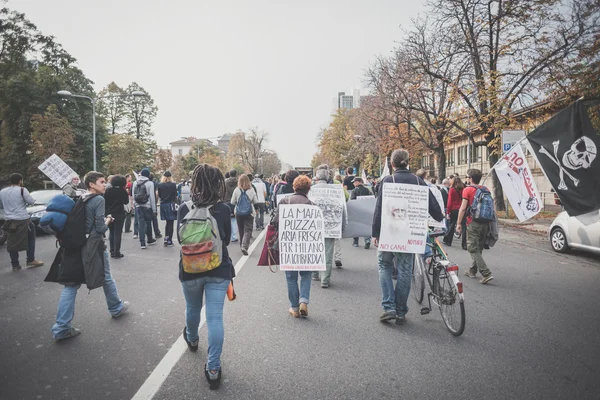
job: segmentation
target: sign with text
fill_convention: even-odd
[[[496,173],[504,191],[518,219],[522,222],[531,218],[540,212],[542,208],[542,200],[523,152],[520,146],[516,146],[508,153],[504,154],[501,160],[495,167]]]
[[[514,145],[516,143],[520,140],[525,136],[525,130],[502,130],[502,148],[503,152],[509,151]]]
[[[329,185],[326,187],[312,187],[308,195],[309,199],[322,210],[324,221],[324,237],[338,239],[342,238],[342,226],[344,213],[344,209],[346,202],[344,192],[341,185]]]
[[[324,223],[323,214],[321,210],[318,206],[301,204],[293,205],[282,204],[279,208],[279,239],[280,261],[280,270],[287,271],[326,271],[324,235]]]
[[[384,183],[382,190],[381,231],[379,242],[379,251],[422,254],[425,250],[427,240],[429,212],[429,187],[415,185],[395,183]]]
[[[65,186],[70,183],[73,177],[77,176],[77,173],[73,170],[59,157],[55,154],[54,154],[42,163],[38,168],[41,171],[59,187],[62,189]]]

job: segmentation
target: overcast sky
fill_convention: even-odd
[[[308,165],[316,149],[316,133],[328,123],[337,92],[362,87],[364,72],[376,55],[389,53],[402,34],[401,27],[408,27],[412,18],[422,11],[423,0],[307,0],[303,1],[273,0],[95,0],[8,0],[8,7],[24,13],[44,34],[54,35],[70,54],[77,58],[81,68],[98,91],[112,81],[123,87],[135,80],[152,95],[159,109],[154,128],[157,142],[164,147],[183,136],[212,137],[256,126],[270,133],[269,148],[277,151],[283,161],[296,166]]]

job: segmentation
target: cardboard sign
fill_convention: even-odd
[[[381,251],[422,254],[425,250],[427,240],[429,212],[429,187],[408,184],[392,183],[384,183],[382,190],[381,231],[379,249]]]
[[[41,171],[61,189],[71,182],[73,177],[77,176],[77,173],[73,170],[59,157],[55,154],[54,154],[42,163],[38,168]]]
[[[324,225],[323,214],[321,210],[318,206],[310,205],[290,205],[282,204],[279,208],[279,239],[280,261],[280,270],[289,271],[326,271],[324,235]]]
[[[338,239],[342,238],[342,227],[344,212],[344,210],[346,203],[344,192],[341,185],[329,185],[326,187],[312,187],[308,194],[309,199],[322,210],[325,223],[324,232],[326,238],[331,238]]]

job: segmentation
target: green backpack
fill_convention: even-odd
[[[222,241],[217,221],[209,211],[212,206],[206,207],[197,207],[190,201],[185,203],[188,207],[189,211],[182,221],[179,231],[180,243],[182,247],[182,258],[183,270],[187,273],[203,273],[214,269],[220,266],[223,258],[222,245]]]

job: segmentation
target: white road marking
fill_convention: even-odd
[[[179,337],[134,396],[131,398],[134,400],[151,400],[159,390],[164,382],[170,374],[173,368],[178,362],[188,347],[180,334]],[[255,240],[250,247],[248,251],[248,256],[242,256],[234,267],[237,276],[243,267],[258,245],[262,240],[266,233],[266,228]],[[201,329],[205,323],[205,310],[203,306],[201,314],[201,319],[199,329]]]

